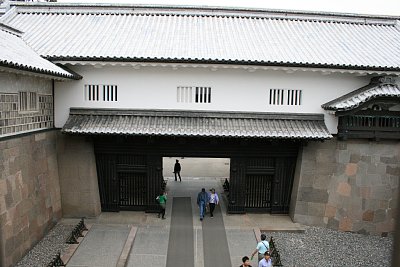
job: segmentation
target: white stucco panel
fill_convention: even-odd
[[[157,67],[147,67],[136,69],[132,67],[112,66],[97,68],[90,66],[73,66],[72,69],[84,77],[81,81],[55,82],[55,105],[56,127],[62,127],[67,120],[70,107],[103,108],[150,109],[215,110],[228,111],[280,112],[287,113],[324,113],[327,126],[331,133],[336,133],[337,121],[334,115],[328,114],[321,108],[322,104],[365,85],[369,82],[369,77],[360,77],[349,74],[337,74],[323,75],[319,73],[304,72],[288,73],[281,71],[261,71],[249,72],[245,70],[235,70],[231,69],[212,71],[208,69],[188,68],[177,69]],[[177,86],[191,86],[212,87],[212,103],[177,103]],[[84,84],[106,84],[118,86],[118,101],[114,102],[92,101],[85,101]],[[302,90],[302,102],[300,106],[276,105],[269,105],[269,89],[293,89]]]

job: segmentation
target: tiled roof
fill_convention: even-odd
[[[113,5],[109,6],[57,5],[58,4],[32,5],[18,4],[3,16],[4,21],[24,31],[24,40],[41,55],[50,59],[61,60],[93,60],[155,62],[191,62],[279,66],[294,66],[384,70],[400,71],[400,30],[395,18],[374,18],[329,14],[307,14],[303,13],[245,10],[194,8],[163,8]]]
[[[41,57],[20,38],[21,32],[6,25],[0,23],[0,67],[15,69],[31,72],[44,74],[47,75],[65,78],[79,78],[79,76],[71,73]]]
[[[71,109],[69,117],[62,130],[64,133],[75,134],[123,135],[146,135],[179,136],[224,137],[272,138],[293,139],[329,139],[331,136],[324,123],[323,115],[319,114],[290,114],[256,113],[225,112],[193,111],[153,110],[120,110],[98,109]]]
[[[377,82],[373,81],[368,85],[336,99],[322,105],[322,109],[323,108],[327,110],[342,111],[351,110],[365,103],[370,100],[381,97],[389,97],[400,98],[400,86],[392,79],[384,81],[385,77],[380,79],[382,80]]]

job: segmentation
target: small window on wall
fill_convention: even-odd
[[[182,86],[178,86],[177,89],[177,102],[180,103],[211,103],[211,87],[200,87]]]
[[[37,93],[35,92],[19,92],[19,110],[22,111],[37,111],[38,107],[37,100]]]
[[[84,88],[85,100],[86,101],[97,101],[95,102],[101,101],[105,102],[118,101],[118,90],[117,85],[93,85],[86,84]]]
[[[290,106],[295,105],[301,105],[302,103],[302,90],[290,89],[270,89],[269,94],[269,104],[272,105],[286,105]]]

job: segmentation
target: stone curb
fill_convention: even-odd
[[[131,250],[132,249],[134,240],[136,236],[137,231],[137,227],[130,226],[131,228],[130,232],[128,236],[125,244],[123,248],[120,256],[117,263],[116,267],[124,267],[126,266],[128,262],[128,258]]]
[[[90,224],[87,224],[86,227],[89,230],[82,232],[83,237],[79,237],[77,241],[78,241],[78,244],[71,244],[69,245],[67,250],[61,256],[61,258],[64,264],[67,265],[67,264],[72,257],[75,252],[81,243],[92,227],[94,225]]]

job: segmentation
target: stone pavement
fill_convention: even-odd
[[[128,225],[137,227],[136,235],[128,259],[127,266],[166,266],[171,219],[173,197],[192,197],[191,203],[192,207],[194,244],[194,261],[195,267],[208,267],[204,262],[203,239],[202,224],[199,219],[199,210],[196,203],[197,194],[203,186],[207,190],[214,187],[220,195],[220,199],[225,199],[220,178],[183,178],[182,183],[176,182],[170,177],[167,185],[168,197],[166,212],[166,220],[159,219],[156,214],[150,214],[143,212],[131,212],[125,211],[117,213],[102,213],[98,218],[85,220],[89,223],[92,223],[97,231],[91,235],[98,242],[86,241],[87,245],[92,243],[92,247],[87,246],[84,241],[80,246],[71,260],[68,267],[87,266],[104,266],[102,265],[90,265],[79,256],[84,255],[92,259],[101,253],[100,257],[107,254],[102,248],[96,249],[101,243],[101,239],[109,235],[113,238],[114,245],[110,250],[110,255],[107,259],[111,264],[118,260],[117,254],[121,252],[129,231]],[[249,256],[254,250],[257,242],[255,232],[273,230],[303,231],[302,226],[292,222],[288,216],[263,214],[250,214],[236,215],[226,214],[226,200],[220,202],[232,266],[240,266],[242,256]],[[256,266],[255,258],[251,265]],[[106,230],[102,231],[100,226],[104,226]],[[204,220],[213,220],[207,216]],[[78,256],[83,261],[78,263]],[[118,234],[114,231],[121,232]]]

